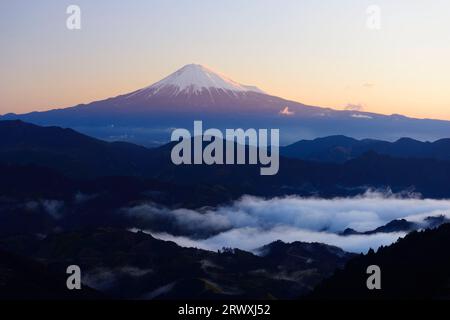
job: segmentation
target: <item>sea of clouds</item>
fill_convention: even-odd
[[[389,245],[406,234],[402,232],[361,235],[342,236],[338,234],[348,227],[361,232],[373,230],[395,219],[406,219],[426,226],[424,218],[443,215],[450,218],[450,200],[421,199],[413,196],[402,197],[387,193],[368,192],[358,197],[326,199],[291,196],[267,199],[249,196],[245,196],[229,205],[197,210],[183,209],[172,210],[150,204],[142,204],[125,210],[128,215],[144,220],[156,222],[161,221],[169,222],[184,233],[175,235],[171,233],[152,230],[145,230],[157,238],[174,241],[182,246],[195,247],[212,250],[230,247],[251,251],[276,240],[289,241],[319,242],[334,245],[351,252],[365,252],[370,248],[377,248],[382,245]]]

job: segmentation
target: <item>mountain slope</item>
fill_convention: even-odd
[[[146,171],[151,170],[152,158],[152,152],[148,149],[135,145],[121,142],[109,143],[83,135],[71,129],[64,129],[57,127],[42,127],[20,121],[0,121],[0,128],[0,163],[23,165],[31,164],[53,168],[59,170],[67,175],[75,177],[106,175],[144,175]]]
[[[100,299],[105,299],[106,296],[97,291],[85,286],[80,290],[68,290],[66,286],[66,280],[68,275],[62,269],[57,272],[50,270],[46,266],[31,259],[22,257],[0,250],[0,300],[49,300]]]
[[[317,299],[450,299],[450,253],[448,249],[450,245],[450,224],[444,224],[438,228],[419,232],[412,232],[398,242],[387,247],[380,248],[376,253],[371,251],[366,255],[359,256],[351,260],[342,271],[338,272],[316,288],[310,298]],[[367,275],[366,270],[369,265],[378,265],[381,270],[381,290],[368,290],[366,286]]]
[[[148,146],[168,142],[172,128],[191,128],[194,120],[203,120],[206,126],[222,129],[231,128],[280,128],[282,144],[291,143],[300,139],[342,134],[360,138],[365,137],[392,140],[405,136],[422,140],[434,140],[446,137],[450,131],[450,122],[424,119],[413,119],[398,115],[391,116],[359,111],[342,111],[306,105],[267,94],[255,87],[242,85],[201,65],[187,65],[157,83],[133,92],[91,103],[67,108],[19,115],[11,113],[0,117],[4,120],[19,119],[37,124],[70,127],[89,135],[108,140],[130,141]]]

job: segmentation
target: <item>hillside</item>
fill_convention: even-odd
[[[366,255],[361,255],[351,260],[342,271],[338,271],[331,277],[318,286],[311,295],[311,299],[439,299],[450,299],[450,253],[448,249],[450,242],[450,224],[444,224],[438,228],[419,232],[415,231],[409,234],[404,238],[389,246],[379,248],[377,252],[371,251]],[[366,286],[367,275],[366,270],[369,265],[378,265],[381,269],[381,290],[368,290]]]

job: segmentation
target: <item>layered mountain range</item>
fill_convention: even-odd
[[[412,236],[375,254],[371,250],[368,256],[356,256],[333,246],[317,243],[268,241],[266,246],[254,248],[253,252],[228,248],[217,251],[183,247],[136,230],[150,230],[157,233],[169,232],[175,236],[205,238],[215,234],[213,229],[195,233],[163,217],[147,220],[126,210],[144,203],[151,203],[154,209],[168,208],[189,216],[188,208],[203,212],[212,206],[220,207],[244,195],[252,195],[268,197],[294,195],[329,198],[361,195],[369,188],[421,194],[428,198],[450,198],[447,187],[450,176],[450,159],[447,139],[428,144],[406,138],[393,142],[366,140],[361,141],[341,136],[299,142],[282,149],[279,174],[272,177],[261,177],[258,168],[250,165],[176,166],[170,162],[170,144],[151,149],[125,142],[105,142],[68,129],[40,126],[16,120],[0,122],[0,195],[0,278],[0,296],[7,298],[95,298],[172,299],[192,298],[203,299],[272,298],[291,299],[307,295],[327,277],[332,277],[310,295],[315,298],[338,297],[342,283],[350,283],[344,297],[359,296],[361,277],[367,276],[361,267],[369,263],[379,263],[389,270],[386,280],[398,286],[398,290],[390,286],[385,297],[445,297],[448,291],[439,282],[446,277],[447,256],[442,248],[448,244],[448,227]],[[435,228],[448,222],[447,213],[439,211],[421,221],[398,219],[363,232],[348,228],[335,235],[344,238],[359,237]],[[403,265],[400,259],[416,263],[415,248],[420,248],[421,256],[433,259],[431,264],[416,264],[407,275],[413,277],[432,270],[439,261],[445,262],[432,277],[432,285],[422,292],[408,286],[407,279],[395,280]],[[72,263],[81,265],[85,273],[84,286],[95,288],[82,295],[64,293],[65,267]],[[429,249],[438,243],[440,250]],[[425,288],[426,283],[422,281],[418,289]]]
[[[373,152],[394,157],[409,158],[423,158],[443,160],[450,160],[450,138],[442,139],[432,142],[424,142],[404,137],[392,142],[373,139],[364,139],[360,140],[340,135],[336,136],[332,136],[310,140],[302,140],[281,148],[280,153],[286,157],[313,161],[337,163],[342,163],[360,156],[369,152]]]
[[[42,127],[18,121],[2,121],[0,125],[0,132],[3,138],[0,142],[0,164],[26,166],[31,165],[49,168],[67,177],[81,179],[116,176],[125,176],[140,179],[155,179],[161,182],[182,186],[193,185],[203,189],[217,190],[212,193],[207,192],[201,197],[193,197],[192,201],[200,203],[203,196],[211,195],[217,200],[227,201],[245,194],[272,196],[288,194],[297,194],[306,196],[319,195],[324,197],[353,195],[365,191],[368,187],[384,189],[388,188],[398,192],[406,190],[419,193],[426,197],[443,198],[450,196],[447,186],[450,176],[450,159],[447,139],[433,144],[403,139],[394,143],[372,140],[373,148],[365,147],[363,151],[351,153],[343,152],[347,161],[342,161],[342,154],[338,152],[339,157],[330,162],[329,150],[345,150],[341,143],[322,144],[324,140],[336,141],[334,137],[308,142],[298,142],[310,146],[301,149],[303,153],[289,153],[296,149],[296,144],[281,150],[280,169],[276,176],[260,176],[259,167],[252,165],[175,166],[170,159],[171,144],[151,149],[129,143],[119,142],[106,142],[89,137],[72,130],[55,127]],[[347,138],[340,138],[337,140],[354,141]],[[409,148],[411,142],[417,148]]]

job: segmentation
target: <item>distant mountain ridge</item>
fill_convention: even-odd
[[[313,161],[342,163],[360,156],[368,152],[374,152],[379,154],[405,158],[426,158],[444,160],[450,160],[450,139],[441,139],[434,142],[424,142],[408,138],[402,138],[394,142],[369,139],[358,140],[344,136],[331,136],[329,137],[319,138],[312,140],[302,140],[287,146],[281,148],[280,154],[287,157]]]
[[[443,224],[450,223],[450,219],[448,219],[444,214],[439,216],[431,216],[424,219],[421,223],[413,222],[409,221],[405,219],[397,219],[393,220],[382,226],[376,228],[372,230],[364,232],[358,232],[353,229],[349,228],[345,229],[343,232],[339,233],[344,236],[355,235],[368,235],[380,233],[403,232],[408,232],[421,230],[426,229],[430,229],[438,227]]]

